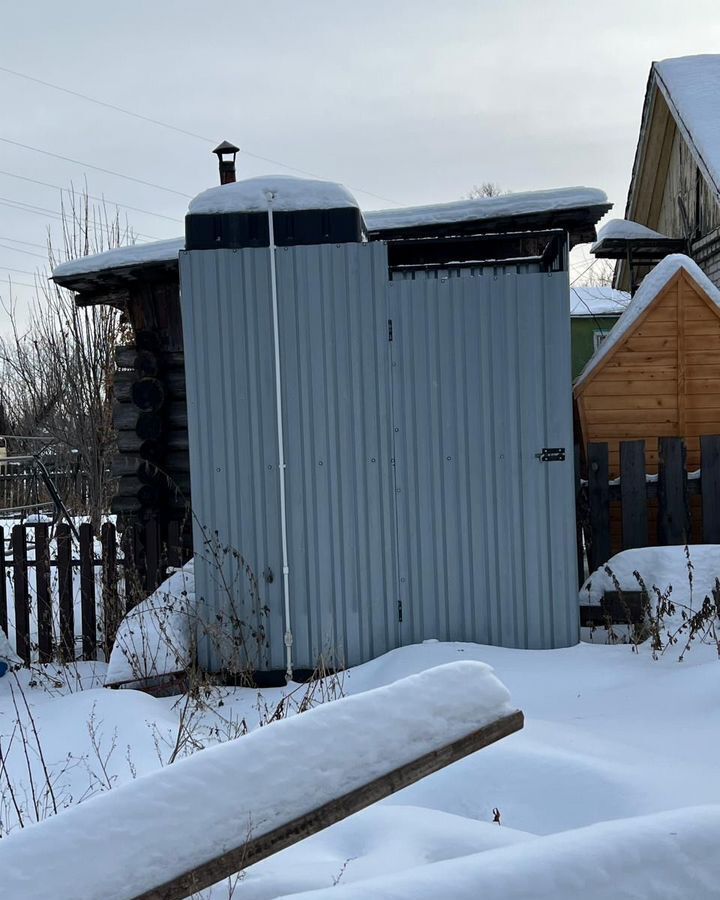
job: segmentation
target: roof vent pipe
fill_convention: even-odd
[[[220,184],[223,185],[236,182],[236,168],[235,161],[236,155],[239,151],[239,148],[227,141],[223,141],[212,152],[218,156],[219,166]]]

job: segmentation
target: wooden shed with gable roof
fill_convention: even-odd
[[[688,470],[698,469],[700,462],[700,435],[720,434],[720,291],[688,256],[674,254],[665,258],[646,276],[631,302],[574,384],[574,397],[584,446],[592,442],[607,442],[609,446],[609,469],[611,478],[620,475],[619,445],[621,441],[643,439],[646,443],[648,472],[657,471],[658,437],[681,437],[686,440]]]

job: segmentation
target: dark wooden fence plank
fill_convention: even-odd
[[[620,441],[620,466],[621,478],[620,483],[622,510],[622,549],[629,549],[648,546],[648,525],[647,490],[644,440]]]
[[[583,523],[584,519],[582,486],[581,473],[581,458],[580,445],[575,443],[574,450],[575,498],[577,571],[578,583],[578,587],[581,587],[585,579],[585,561],[583,531]]]
[[[15,525],[12,530],[13,572],[14,576],[14,599],[16,642],[16,652],[27,666],[31,662],[30,628],[30,610],[27,575],[27,554],[26,531],[24,525]]]
[[[161,558],[161,548],[159,524],[156,518],[151,518],[146,522],[145,529],[146,577],[145,586],[148,593],[154,591],[160,582]]]
[[[167,559],[168,565],[176,568],[182,566],[183,562],[182,547],[182,539],[180,522],[176,520],[171,520],[168,524],[168,538]]]
[[[682,545],[690,541],[690,517],[687,486],[686,465],[686,448],[682,439],[674,437],[661,437],[659,442],[658,501],[658,543],[663,546]]]
[[[8,632],[7,595],[7,573],[5,559],[5,532],[4,528],[0,527],[0,627],[7,636]]]
[[[59,604],[60,638],[60,654],[63,661],[68,662],[74,659],[74,616],[72,566],[72,533],[69,525],[65,523],[58,525],[56,533]]]
[[[604,443],[588,443],[588,491],[590,534],[590,543],[588,549],[589,566],[591,573],[610,558],[611,552],[609,485],[608,445]]]
[[[80,573],[83,660],[92,660],[96,659],[97,643],[95,592],[95,565],[92,526],[88,523],[83,523],[79,529]]]
[[[720,436],[702,436],[700,440],[701,446],[701,477],[703,542],[716,544],[720,543]]]
[[[48,529],[47,525],[42,524],[35,527],[35,564],[38,629],[38,646],[39,662],[44,663],[52,662],[52,607],[50,581],[50,561]]]
[[[102,586],[104,629],[104,646],[106,661],[109,659],[116,633],[123,613],[118,588],[117,547],[117,539],[115,526],[111,522],[107,522],[102,525],[101,533],[102,551]]]

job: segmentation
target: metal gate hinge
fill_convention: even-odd
[[[391,342],[393,341],[393,323],[392,319],[388,319],[388,341]]]
[[[566,460],[566,452],[565,448],[543,448],[541,452],[535,454],[535,457],[542,462],[552,462],[557,461],[562,462]]]

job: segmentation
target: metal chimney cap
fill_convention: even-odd
[[[225,140],[218,145],[212,152],[220,156],[227,153],[231,153],[235,154],[239,152],[240,148]]]

